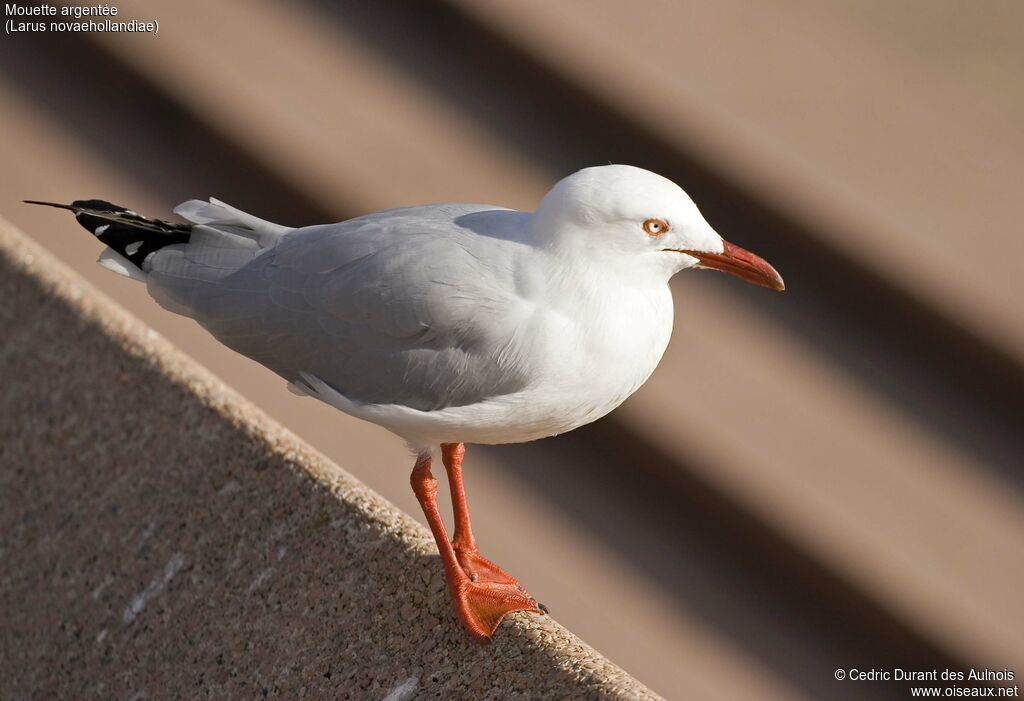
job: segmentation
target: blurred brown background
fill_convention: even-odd
[[[396,437],[286,391],[280,378],[217,345],[191,322],[159,310],[139,286],[92,265],[100,247],[64,215],[19,204],[20,199],[105,198],[158,217],[186,198],[213,195],[265,218],[296,225],[333,221],[381,208],[436,201],[478,201],[531,209],[553,181],[585,165],[622,161],[661,172],[686,188],[719,232],[771,260],[789,287],[783,296],[707,273],[682,274],[674,283],[677,313],[674,341],[653,380],[611,417],[569,435],[529,445],[469,448],[467,480],[482,549],[521,579],[556,618],[655,690],[671,698],[843,699],[906,698],[900,683],[835,682],[834,668],[1011,668],[1024,675],[1024,251],[1021,209],[1024,155],[1024,5],[1018,2],[726,0],[714,3],[607,0],[455,0],[439,3],[303,0],[128,0],[118,18],[159,19],[159,35],[13,35],[0,41],[0,212],[302,437],[408,512],[420,516],[407,482],[411,460]]]

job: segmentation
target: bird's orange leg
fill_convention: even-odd
[[[447,535],[436,501],[437,483],[431,472],[431,459],[428,455],[419,457],[412,471],[411,484],[427,520],[439,549],[451,597],[458,616],[468,631],[478,640],[485,641],[492,635],[506,614],[521,610],[539,610],[535,601],[513,584],[479,581],[474,582],[462,569]]]
[[[472,530],[462,475],[462,462],[465,452],[464,443],[448,443],[441,445],[442,459],[446,469],[452,498],[455,525],[452,540],[452,545],[457,559],[463,571],[474,581],[489,582],[512,585],[524,594],[526,591],[517,580],[492,562],[480,554]]]

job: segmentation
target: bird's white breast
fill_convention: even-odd
[[[530,401],[534,406],[526,412],[544,420],[551,431],[545,435],[567,431],[595,420],[613,410],[644,383],[659,363],[671,336],[673,315],[672,297],[667,285],[645,288],[602,286],[596,292],[585,284],[565,295],[556,306],[538,315],[539,333],[529,335],[534,339],[542,339],[534,350],[539,383],[531,393]]]

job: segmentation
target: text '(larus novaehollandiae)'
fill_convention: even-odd
[[[63,205],[107,247],[98,260],[104,267],[144,283],[152,296],[167,309],[194,318],[220,341],[283,376],[295,391],[313,396],[353,416],[378,424],[403,437],[418,455],[410,480],[438,545],[456,612],[467,629],[479,639],[491,636],[507,612],[537,609],[537,604],[516,580],[479,553],[471,528],[462,478],[463,444],[523,442],[566,432],[604,416],[640,387],[656,367],[668,343],[674,318],[669,278],[686,268],[712,268],[781,291],[783,280],[766,261],[720,238],[681,188],[659,175],[630,166],[611,165],[584,169],[558,182],[533,213],[474,204],[441,204],[383,211],[334,224],[291,228],[264,221],[216,200],[185,202],[175,210],[188,224],[151,219],[98,199]],[[449,541],[436,501],[437,485],[430,468],[438,452],[448,473],[456,525]]]

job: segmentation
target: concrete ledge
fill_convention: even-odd
[[[0,608],[4,618],[0,640],[0,698],[475,698],[657,698],[652,693],[549,618],[518,613],[503,625],[490,646],[477,645],[461,630],[451,611],[434,543],[423,528],[294,437],[0,220]]]

